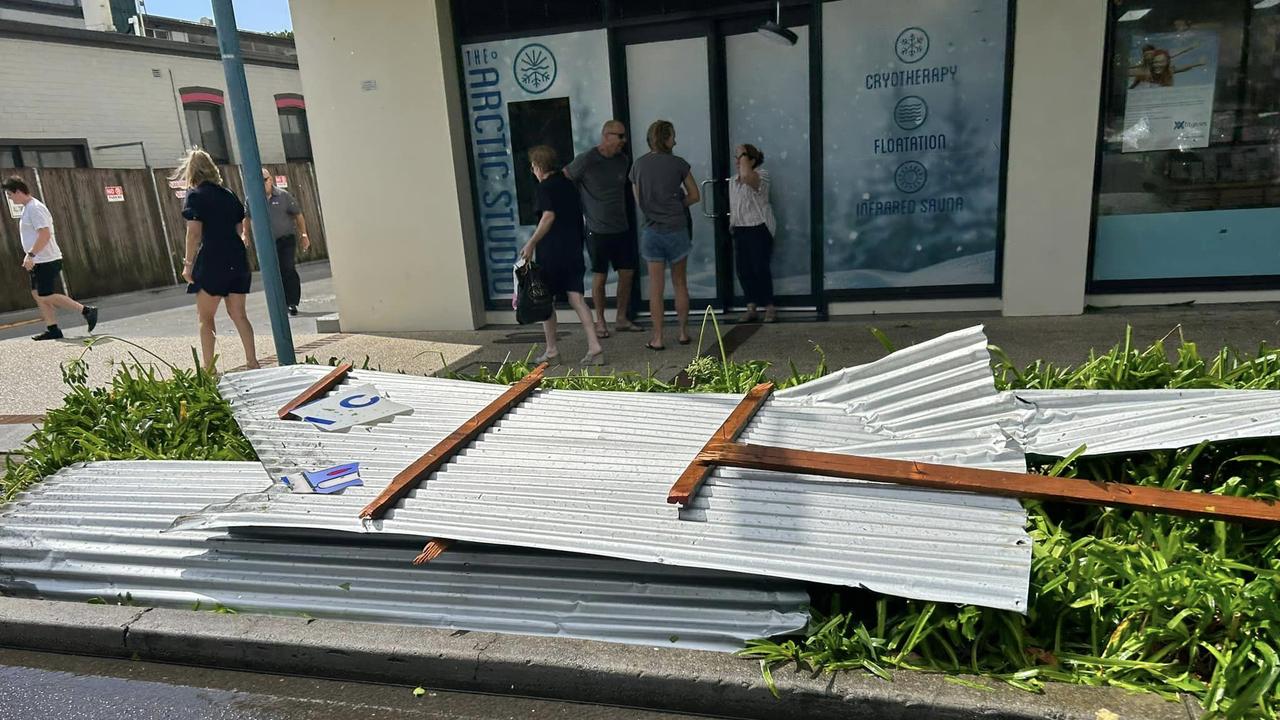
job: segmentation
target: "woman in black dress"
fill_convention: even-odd
[[[577,314],[583,326],[588,343],[588,352],[579,363],[585,365],[604,365],[604,354],[584,298],[583,220],[578,191],[571,181],[562,174],[555,150],[542,144],[529,150],[529,158],[533,173],[539,182],[535,210],[540,216],[538,225],[529,241],[520,252],[525,261],[536,260],[547,288],[557,299],[564,297]],[[559,353],[557,347],[557,321],[554,313],[543,324],[547,348],[535,361],[556,363]]]
[[[215,315],[221,300],[225,298],[228,315],[238,331],[244,350],[247,368],[258,368],[253,329],[245,310],[246,297],[250,290],[251,274],[241,229],[246,214],[241,201],[222,184],[221,174],[210,156],[202,150],[191,149],[170,179],[184,181],[188,188],[182,215],[186,220],[186,247],[182,276],[189,282],[188,293],[196,294],[202,361],[206,370],[212,370],[215,356]]]

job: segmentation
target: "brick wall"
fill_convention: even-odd
[[[196,85],[226,90],[222,64],[215,60],[32,40],[6,39],[0,42],[0,104],[0,138],[11,139],[87,138],[94,167],[142,167],[139,149],[92,150],[96,146],[144,140],[152,166],[172,166],[187,146],[185,122],[173,88]],[[262,162],[279,163],[285,160],[274,96],[278,93],[303,93],[298,69],[246,64],[246,72]],[[223,110],[233,163],[239,162],[229,108]]]

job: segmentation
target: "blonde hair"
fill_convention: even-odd
[[[179,165],[169,177],[170,180],[182,180],[190,187],[194,188],[205,182],[211,182],[219,185],[223,184],[221,173],[211,157],[207,152],[196,148],[191,148],[181,161]]]
[[[646,138],[650,150],[655,152],[670,153],[674,146],[674,137],[675,133],[673,124],[666,120],[656,120],[649,126]]]
[[[545,172],[554,172],[559,169],[558,162],[558,156],[554,148],[547,145],[539,145],[532,148],[528,151],[528,158],[531,164]]]

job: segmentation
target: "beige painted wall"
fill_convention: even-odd
[[[332,260],[333,280],[343,331],[471,330],[483,322],[470,194],[466,181],[463,127],[450,119],[461,117],[455,53],[447,2],[426,3],[427,13],[398,0],[290,0],[312,141]]]
[[[1016,11],[1014,69],[1010,121],[1003,288],[1004,315],[1069,315],[1083,312],[1093,194],[1098,112],[1104,56],[1107,0],[1018,0]]]

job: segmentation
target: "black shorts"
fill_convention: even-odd
[[[591,262],[592,273],[607,274],[611,264],[615,271],[626,270],[637,270],[639,263],[638,243],[630,232],[614,233],[601,233],[587,232],[587,247]]]
[[[31,287],[41,297],[46,297],[61,292],[61,275],[62,264],[61,259],[47,262],[35,264],[33,269],[30,273],[31,277]]]

